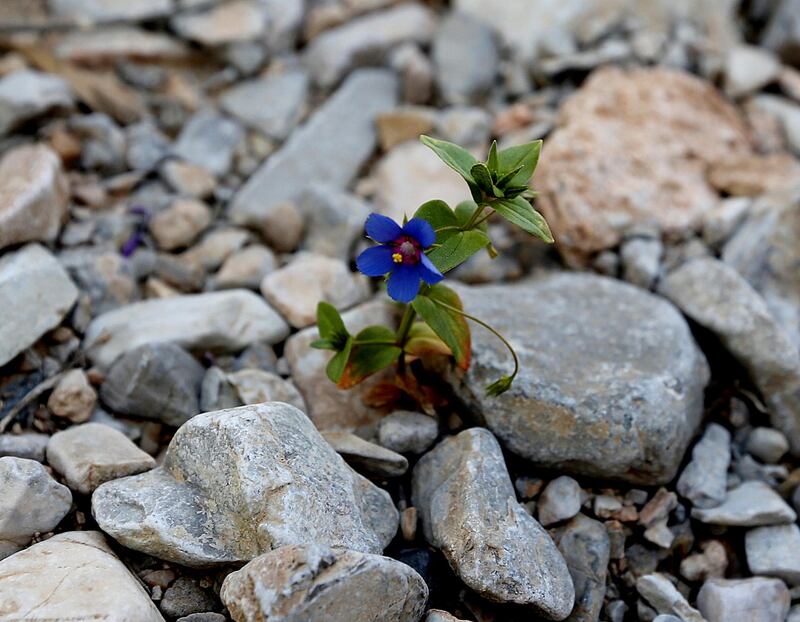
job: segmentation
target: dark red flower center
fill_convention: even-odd
[[[410,236],[403,235],[392,241],[392,247],[393,251],[392,258],[394,262],[398,264],[413,265],[419,263],[421,255],[421,248],[419,242]]]

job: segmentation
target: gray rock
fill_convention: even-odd
[[[142,345],[170,342],[190,350],[212,350],[235,352],[257,341],[276,343],[284,339],[289,331],[287,324],[262,298],[247,290],[226,290],[226,291],[149,300],[132,304],[106,313],[94,319],[86,331],[84,347],[92,361],[100,367],[107,368],[121,355]]]
[[[226,259],[213,280],[213,288],[218,289],[245,288],[257,290],[265,275],[277,268],[277,261],[275,255],[269,248],[256,244],[247,247],[234,253]]]
[[[39,462],[15,457],[1,457],[0,462],[0,493],[4,502],[0,506],[0,560],[21,549],[28,543],[33,535],[39,532],[47,532],[55,528],[68,512],[72,502],[72,496],[68,488],[56,482]]]
[[[438,436],[439,427],[437,419],[426,414],[408,411],[396,411],[380,419],[378,423],[378,440],[381,445],[395,452],[422,454],[433,444]]]
[[[65,18],[78,24],[101,24],[122,21],[130,22],[148,20],[168,15],[175,9],[171,0],[139,0],[135,3],[124,0],[49,0],[48,7],[54,16]]]
[[[227,380],[237,393],[241,404],[248,405],[271,401],[277,401],[287,403],[305,412],[306,405],[299,391],[291,381],[282,378],[275,373],[257,369],[246,369],[240,371],[227,374]]]
[[[664,574],[656,573],[641,576],[636,583],[636,588],[638,592],[658,613],[674,615],[686,622],[706,622],[700,612],[693,608]]]
[[[56,108],[70,108],[73,104],[73,95],[68,83],[58,76],[27,69],[23,69],[4,76],[0,79],[0,137],[27,121],[36,118]]]
[[[719,506],[707,509],[695,508],[692,512],[692,516],[701,522],[718,525],[739,526],[760,526],[790,523],[796,520],[796,514],[791,508],[777,493],[764,483],[757,481],[750,481],[743,483],[729,492],[724,502]]]
[[[440,549],[457,575],[472,589],[490,600],[527,605],[549,618],[558,620],[566,617],[573,607],[575,593],[566,563],[547,533],[517,502],[499,445],[491,433],[483,428],[472,428],[442,442],[418,462],[413,471],[413,505],[418,508],[426,540]]]
[[[286,138],[302,116],[308,92],[308,75],[303,71],[296,70],[278,74],[270,75],[250,81],[241,83],[226,91],[220,97],[220,104],[224,110],[247,126],[258,130],[276,140],[282,140]]]
[[[335,187],[323,184],[311,184],[298,198],[297,206],[305,221],[305,233],[300,249],[349,262],[355,241],[363,236],[364,222],[371,211],[370,206],[354,195],[341,191]]]
[[[791,607],[787,616],[785,622],[800,622],[800,605],[796,605]]]
[[[0,306],[3,310],[3,320],[0,324],[0,366],[4,365],[18,354],[35,343],[43,334],[59,325],[64,317],[77,300],[78,291],[63,268],[48,250],[36,244],[30,244],[17,251],[5,254],[0,260]]]
[[[476,107],[458,106],[453,106],[443,110],[439,117],[437,125],[437,132],[445,139],[460,145],[471,146],[479,146],[483,149],[489,138],[492,128],[492,118],[484,109]]]
[[[276,402],[202,414],[194,417],[177,431],[167,450],[163,466],[143,474],[109,482],[97,488],[92,499],[93,515],[102,529],[129,548],[192,567],[247,561],[271,549],[292,544],[317,544],[343,547],[368,552],[381,552],[397,530],[398,514],[388,494],[351,470],[319,434],[304,413],[286,404]]]
[[[163,134],[158,129],[152,122],[141,122],[126,128],[127,143],[126,152],[126,161],[128,166],[134,170],[149,171],[154,170],[169,153],[170,145],[169,139]]]
[[[221,614],[210,612],[205,612],[203,613],[196,613],[185,616],[178,619],[177,622],[227,622],[228,618]]]
[[[213,3],[209,6],[202,7],[200,11],[189,11],[176,14],[171,19],[171,27],[183,37],[207,46],[213,46],[244,41],[248,41],[262,37],[265,33],[269,19],[268,8],[262,4],[251,0],[238,0],[234,2],[222,3]]]
[[[69,129],[81,142],[81,166],[90,170],[96,170],[106,173],[118,173],[123,171],[125,167],[125,134],[118,124],[107,114],[98,112],[85,115],[72,117],[69,122]]]
[[[210,110],[201,110],[190,119],[183,128],[173,149],[175,155],[185,160],[204,167],[220,176],[225,175],[230,169],[232,162],[234,151],[244,137],[244,133],[239,124]]]
[[[391,558],[355,551],[314,546],[287,546],[260,556],[226,577],[221,590],[221,597],[234,619],[243,622],[270,620],[285,622],[331,622],[342,620],[353,622],[371,622],[379,618],[383,622],[417,622],[423,615],[429,590],[423,580],[412,568]]]
[[[745,547],[748,566],[752,574],[777,577],[794,586],[800,584],[800,528],[794,524],[761,527],[748,531],[745,536]]]
[[[785,61],[797,63],[800,59],[800,0],[781,0],[777,5],[765,30],[761,41],[762,45],[777,52]]]
[[[180,577],[166,589],[160,607],[163,614],[173,617],[184,616],[200,613],[213,609],[217,606],[216,599],[205,590],[199,586],[197,581],[188,577]]]
[[[599,621],[606,590],[607,567],[610,560],[610,544],[608,535],[602,523],[578,513],[558,534],[558,546],[567,564],[575,589],[575,605],[566,622],[595,622]]]
[[[359,65],[379,63],[391,48],[405,42],[429,43],[433,36],[436,24],[434,15],[428,8],[415,4],[407,4],[355,18],[343,25],[328,30],[313,39],[305,51],[305,62],[317,84],[325,88],[333,87],[353,68]]]
[[[444,611],[435,609],[430,609],[425,619],[425,622],[466,622]]]
[[[310,179],[342,189],[351,183],[376,146],[375,117],[379,113],[393,108],[396,102],[397,81],[389,72],[364,69],[355,73],[325,102],[303,126],[293,133],[287,142],[254,173],[234,198],[228,210],[228,215],[234,222],[259,228],[269,239],[269,228],[282,226],[282,204],[296,200],[300,192],[307,187]]]
[[[238,392],[229,382],[226,373],[222,371],[219,367],[213,366],[208,369],[205,374],[201,385],[200,398],[200,412],[208,412],[233,408],[243,405]]]
[[[72,490],[88,495],[103,483],[119,478],[144,472],[156,466],[155,460],[137,447],[121,432],[106,425],[90,422],[58,432],[52,436],[47,447],[47,461],[61,475]]]
[[[744,45],[738,45],[728,52],[723,71],[725,91],[732,97],[740,97],[759,90],[778,79],[781,69],[780,61],[770,51],[758,46]]]
[[[473,333],[471,366],[466,376],[453,382],[456,391],[511,451],[540,464],[570,472],[651,484],[672,480],[702,414],[704,388],[709,376],[707,364],[681,315],[668,303],[640,289],[614,280],[588,274],[552,274],[522,285],[458,288],[465,308],[480,318],[488,318],[494,327],[513,344],[521,359],[521,371],[510,391],[497,398],[485,397],[485,386],[510,371],[510,358],[500,342],[482,330]]]
[[[570,519],[579,513],[582,502],[582,492],[579,483],[569,476],[560,476],[551,481],[544,489],[537,503],[539,522],[546,527],[559,522]]]
[[[449,104],[464,104],[479,101],[487,95],[494,85],[498,70],[499,56],[492,31],[487,25],[470,15],[456,11],[449,13],[442,23],[433,41],[432,54],[438,86],[443,99]]]
[[[123,354],[112,365],[101,387],[100,394],[102,400],[109,408],[118,413],[158,420],[176,427],[182,424],[200,411],[198,400],[205,369],[190,355],[174,343],[154,343],[140,346]]]
[[[718,506],[725,500],[727,492],[727,473],[731,458],[730,451],[730,433],[720,425],[711,422],[706,429],[701,440],[697,443],[692,451],[692,459],[682,473],[677,484],[677,491],[685,498],[690,500],[695,507],[706,508]]]
[[[800,155],[800,105],[786,98],[769,94],[761,94],[751,99],[750,105],[753,110],[766,114],[774,118],[782,130],[788,147],[796,155]]]
[[[118,253],[95,247],[82,246],[59,253],[59,260],[82,293],[90,297],[92,315],[98,315],[130,303],[138,297],[137,276],[134,271],[132,262]]]
[[[626,239],[620,247],[620,256],[624,280],[643,288],[648,289],[652,288],[660,272],[663,247],[659,238],[637,238]]]
[[[682,618],[668,614],[658,615],[652,622],[683,622]]]
[[[777,463],[786,453],[789,449],[789,442],[785,435],[781,432],[773,428],[761,427],[757,427],[748,435],[746,447],[748,452],[762,461],[769,464]]]
[[[365,474],[380,477],[397,477],[403,475],[408,469],[408,460],[403,456],[395,452],[365,440],[355,435],[345,431],[332,431],[322,431],[323,438],[356,470]]]
[[[34,460],[40,462],[44,462],[46,447],[50,437],[48,435],[32,432],[24,432],[21,434],[14,434],[8,433],[0,434],[0,457],[6,456]]]
[[[789,610],[790,602],[789,591],[781,580],[759,577],[736,580],[712,579],[704,584],[697,596],[697,606],[708,622],[783,622]]]
[[[747,197],[731,197],[721,201],[717,206],[705,214],[703,221],[703,230],[702,234],[703,240],[709,247],[717,249],[732,237],[742,223],[747,218],[751,205],[751,199]]]

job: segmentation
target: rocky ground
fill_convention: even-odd
[[[2,0],[0,18],[0,620],[140,621],[376,621],[783,622],[800,620],[800,226],[800,4],[797,0],[612,0],[453,0],[449,3],[377,0]],[[398,219],[432,197],[455,203],[467,197],[465,184],[415,138],[423,132],[463,144],[482,156],[492,138],[503,146],[546,139],[534,185],[558,243],[551,249],[492,222],[499,259],[477,256],[450,278],[470,311],[497,326],[521,354],[522,372],[511,392],[487,399],[481,388],[508,370],[506,356],[492,336],[475,327],[469,372],[425,368],[432,392],[402,391],[380,376],[347,393],[325,379],[327,353],[311,349],[317,301],[334,303],[352,328],[396,318],[395,310],[353,266],[367,214],[375,210]]]

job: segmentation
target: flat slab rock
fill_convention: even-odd
[[[288,546],[266,553],[226,577],[220,595],[235,622],[259,622],[263,620],[278,622],[374,622],[378,611],[382,622],[417,622],[423,615],[429,590],[422,578],[410,567],[391,558],[353,551],[320,547]]]
[[[472,428],[442,442],[420,459],[413,472],[413,504],[418,508],[426,540],[440,549],[457,575],[472,589],[492,601],[530,606],[549,619],[564,620],[573,608],[575,593],[566,562],[545,530],[518,504],[498,441],[485,428]]]
[[[797,517],[795,512],[777,493],[764,483],[759,481],[748,481],[729,491],[725,501],[719,506],[705,509],[695,508],[692,512],[692,517],[704,523],[719,525],[736,526],[760,526],[793,523]]]
[[[495,399],[484,396],[487,384],[510,371],[509,357],[502,344],[486,331],[473,331],[471,370],[464,376],[452,378],[456,393],[484,418],[487,426],[509,450],[538,464],[570,472],[647,484],[667,483],[674,476],[702,415],[704,389],[709,377],[708,366],[683,317],[671,304],[638,288],[610,279],[589,274],[554,273],[524,284],[458,288],[466,310],[487,321],[508,338],[520,356],[521,370],[511,390]]]
[[[293,544],[319,544],[379,554],[396,533],[399,517],[389,495],[352,470],[324,440],[303,412],[285,403],[272,402],[197,415],[179,429],[167,449],[163,465],[149,472],[103,484],[92,497],[92,512],[101,529],[127,547],[188,566],[199,567],[250,560],[271,549]]]

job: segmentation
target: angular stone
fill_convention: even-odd
[[[720,425],[711,422],[707,428],[702,438],[695,446],[692,452],[692,460],[683,471],[677,483],[677,489],[681,496],[690,500],[695,507],[706,508],[718,506],[725,500],[727,492],[727,473],[730,462],[730,433]]]
[[[693,608],[664,574],[657,573],[641,576],[636,583],[636,588],[639,594],[653,606],[659,614],[673,614],[685,622],[706,622],[700,612]]]
[[[787,62],[794,63],[800,62],[800,20],[798,16],[800,12],[800,0],[782,0],[776,7],[764,32],[761,41],[764,46],[775,51]]]
[[[712,579],[704,584],[697,596],[697,606],[708,622],[784,622],[790,606],[790,593],[781,580],[758,577],[752,578],[736,580]]]
[[[573,607],[575,593],[566,563],[547,533],[517,502],[499,444],[489,431],[482,428],[472,428],[442,442],[418,462],[413,471],[413,504],[419,511],[425,536],[429,543],[441,549],[453,570],[469,587],[490,600],[525,605],[553,620],[565,619]]]
[[[213,172],[199,165],[175,159],[171,159],[163,164],[160,169],[160,175],[175,191],[181,194],[199,198],[206,198],[213,192],[216,182]]]
[[[311,179],[342,190],[351,183],[376,146],[375,118],[379,113],[393,108],[396,102],[397,81],[390,72],[375,70],[363,70],[355,73],[326,101],[302,127],[295,131],[281,149],[269,157],[259,170],[251,177],[234,198],[228,209],[228,215],[234,222],[260,228],[269,237],[269,228],[280,226],[281,204],[294,201]]]
[[[717,525],[738,526],[763,526],[790,523],[796,520],[796,513],[777,493],[761,481],[748,481],[741,484],[735,489],[729,491],[726,500],[719,506],[707,509],[695,508],[692,512],[692,517],[704,523]]]
[[[183,37],[208,46],[212,46],[235,42],[255,39],[263,34],[267,26],[268,14],[266,8],[259,3],[251,0],[236,0],[214,6],[205,11],[180,13],[171,20],[172,27]]]
[[[47,403],[49,409],[55,416],[65,418],[74,423],[80,423],[88,420],[92,415],[97,399],[97,395],[94,389],[89,383],[86,373],[81,369],[74,369],[65,373],[52,392]]]
[[[24,145],[8,151],[0,161],[0,248],[34,240],[53,241],[58,235],[62,225],[67,220],[68,202],[68,188],[58,156],[49,148],[43,145]]]
[[[0,457],[7,456],[35,460],[39,462],[43,462],[45,458],[45,450],[50,437],[45,434],[41,434],[33,432],[24,432],[21,434],[14,434],[8,433],[0,434]]]
[[[170,342],[190,350],[213,350],[236,352],[257,341],[276,343],[284,339],[288,333],[288,327],[281,317],[258,296],[247,290],[227,290],[227,291],[150,300],[136,303],[108,312],[94,319],[86,331],[84,348],[96,365],[107,368],[121,355],[142,345]]]
[[[194,115],[183,128],[173,149],[173,153],[184,160],[201,166],[220,176],[225,175],[231,167],[234,151],[238,145],[244,138],[244,133],[239,124],[210,110],[201,110]]]
[[[0,258],[0,307],[3,311],[3,320],[0,324],[0,366],[4,365],[21,352],[35,343],[43,334],[59,325],[64,317],[77,300],[78,291],[63,268],[48,250],[36,244],[31,244]]]
[[[724,578],[726,570],[728,566],[728,558],[726,549],[724,544],[718,540],[711,540],[701,545],[704,553],[698,553],[690,555],[682,560],[680,566],[680,571],[681,575],[690,581],[702,581],[711,578]]]
[[[3,604],[2,612],[11,620],[24,620],[34,613],[38,618],[56,621],[67,620],[124,620],[128,622],[165,622],[163,618],[140,583],[114,554],[101,533],[94,531],[61,533],[0,562],[0,600]]]
[[[685,321],[671,304],[638,288],[611,279],[587,274],[554,273],[524,284],[458,288],[465,308],[480,318],[489,318],[493,326],[510,341],[520,356],[521,370],[511,390],[497,398],[485,397],[485,386],[510,371],[509,356],[501,343],[483,330],[472,335],[472,363],[466,376],[451,378],[456,392],[511,451],[534,462],[568,472],[649,484],[664,483],[672,479],[703,413],[703,391],[709,376],[708,365],[693,339]]]
[[[421,134],[431,134],[436,126],[437,118],[437,111],[431,108],[420,106],[403,105],[391,111],[381,114],[376,120],[380,144],[382,151],[388,151],[397,145],[407,141],[417,140]]]
[[[650,289],[659,276],[663,251],[663,246],[660,240],[655,238],[633,238],[623,242],[620,252],[624,280],[643,288]]]
[[[69,487],[73,490],[88,495],[105,482],[150,470],[156,466],[155,460],[137,447],[122,433],[108,426],[98,423],[87,423],[82,425],[71,427],[52,436],[47,448],[48,463],[63,476]]]
[[[305,221],[305,233],[300,248],[309,252],[339,259],[346,262],[350,261],[354,244],[364,233],[364,223],[371,210],[370,206],[356,196],[341,191],[328,185],[315,183],[309,186],[298,198],[297,206]]]
[[[745,45],[739,45],[729,51],[724,68],[724,80],[725,90],[731,97],[739,97],[759,90],[770,83],[778,79],[781,69],[780,61],[768,50],[757,46]]]
[[[762,94],[753,98],[750,103],[753,110],[766,114],[773,118],[783,133],[787,146],[796,155],[800,155],[800,105],[786,98],[769,94]]]
[[[11,73],[0,78],[0,136],[4,135],[25,122],[40,116],[54,109],[68,109],[74,104],[72,92],[67,82],[58,76],[27,69],[23,69]]]
[[[575,605],[566,622],[598,622],[602,608],[606,589],[607,566],[610,560],[610,544],[608,535],[602,523],[578,513],[558,534],[558,546],[566,562],[575,587]]]
[[[175,617],[195,614],[207,611],[218,607],[217,601],[208,590],[203,589],[200,585],[198,580],[190,577],[185,576],[177,579],[166,589],[160,604],[160,609],[163,614],[171,617]]]
[[[139,21],[152,19],[169,15],[174,9],[172,0],[139,0],[135,2],[124,0],[49,0],[48,6],[54,16],[62,17],[80,24],[93,23],[108,23],[122,21]]]
[[[544,489],[537,503],[539,522],[546,527],[559,522],[570,519],[577,515],[580,510],[582,499],[582,492],[579,483],[569,476],[561,476],[552,480]]]
[[[275,401],[287,403],[301,410],[305,410],[306,406],[304,401],[298,390],[290,380],[286,380],[274,373],[258,369],[246,369],[226,375],[227,380],[237,392],[242,404],[247,405]]]
[[[395,534],[399,516],[388,494],[351,470],[319,434],[304,413],[287,404],[274,402],[198,415],[178,429],[167,450],[163,466],[146,473],[106,483],[96,490],[92,499],[93,515],[102,529],[129,548],[192,567],[246,561],[275,548],[295,544],[316,544],[341,547],[367,552],[381,552]]]
[[[257,289],[265,276],[276,268],[277,262],[275,255],[269,248],[256,244],[247,247],[234,253],[226,259],[213,279],[213,289],[245,288],[250,289]]]
[[[711,166],[708,171],[708,181],[715,188],[723,193],[735,196],[756,196],[769,192],[790,189],[796,185],[796,180],[800,172],[800,161],[788,153],[782,152],[768,155],[749,155],[723,160]],[[707,216],[712,214],[708,211]]]
[[[408,460],[400,454],[365,440],[355,435],[345,431],[330,430],[321,432],[324,439],[358,472],[378,477],[398,477],[404,474],[408,469]]]
[[[150,230],[160,249],[170,251],[190,245],[211,223],[213,216],[211,210],[205,203],[192,199],[177,199],[169,207],[155,215],[149,223]]]
[[[759,427],[753,429],[748,437],[746,446],[747,452],[768,464],[775,464],[784,456],[789,449],[789,444],[785,435],[775,428]]]
[[[262,620],[317,622],[331,622],[342,620],[353,622],[373,622],[378,611],[381,622],[417,622],[423,615],[429,590],[422,578],[410,567],[391,558],[354,551],[314,546],[287,546],[260,556],[226,577],[220,595],[234,619],[240,622],[256,622]]]
[[[749,530],[745,536],[745,547],[748,566],[752,574],[778,577],[793,586],[800,584],[800,529],[795,523],[785,525],[767,526]]]
[[[99,247],[83,246],[74,249],[62,250],[58,258],[82,293],[89,296],[92,315],[97,315],[130,303],[138,297],[137,275],[135,271],[136,264],[115,251],[106,251]]]
[[[422,454],[433,444],[438,436],[439,428],[437,419],[426,414],[407,411],[396,411],[380,419],[378,423],[378,439],[380,444],[390,450],[401,453],[409,453]]]
[[[112,62],[134,58],[140,61],[182,60],[187,58],[189,50],[182,42],[165,34],[153,32],[132,26],[119,25],[121,26],[106,26],[89,31],[74,30],[64,36],[55,47],[56,56],[62,60],[80,63],[95,64]]]

